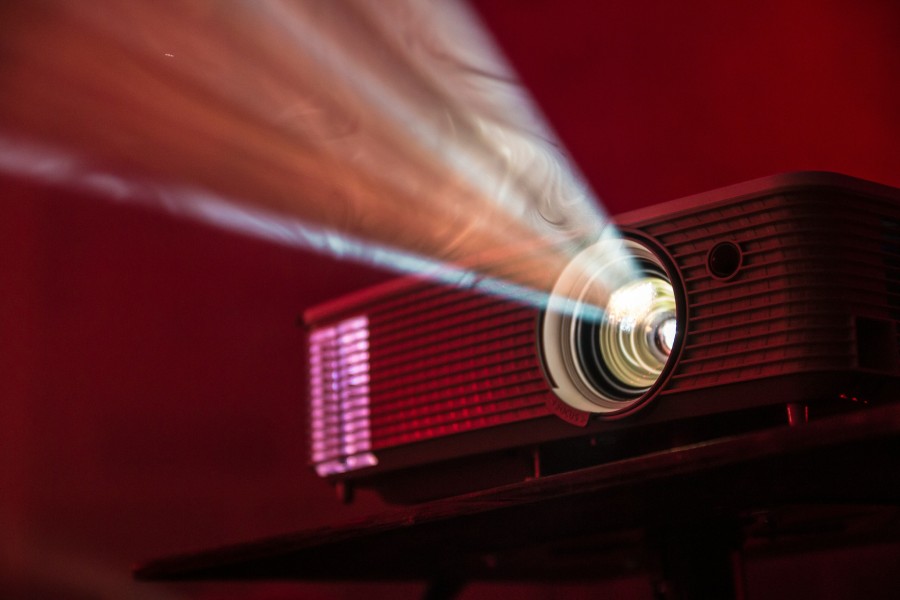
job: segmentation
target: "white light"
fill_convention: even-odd
[[[677,331],[677,321],[673,317],[665,321],[659,326],[658,331],[659,339],[662,345],[662,349],[667,353],[671,353],[675,343],[675,339]]]
[[[632,331],[637,323],[643,321],[652,308],[656,293],[654,285],[649,280],[626,285],[614,291],[610,296],[607,308],[608,317],[614,324],[618,324],[621,329],[626,332]]]

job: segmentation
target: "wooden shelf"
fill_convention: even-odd
[[[651,575],[674,567],[666,563],[672,556],[725,556],[732,548],[751,553],[801,552],[812,548],[900,539],[900,468],[900,405],[858,411],[792,427],[787,426],[715,440],[425,504],[393,509],[373,518],[216,549],[158,559],[139,566],[134,573],[141,580],[258,579],[341,580],[585,580],[645,572]]]

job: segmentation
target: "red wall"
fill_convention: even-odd
[[[481,0],[477,6],[606,206],[615,212],[774,173],[795,170],[832,170],[900,186],[900,77],[900,8],[893,2],[836,0],[818,2],[766,0],[755,2],[694,1],[685,3],[642,0],[631,2],[596,2],[577,0],[561,3],[535,0],[511,5],[503,0]]]

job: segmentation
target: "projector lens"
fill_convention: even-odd
[[[659,343],[662,338],[661,326],[674,321],[675,309],[674,292],[669,282],[657,277],[647,277],[625,286],[613,292],[610,298],[607,315],[599,327],[600,356],[604,357],[612,376],[629,388],[642,389],[651,386],[662,372],[671,350]]]
[[[558,396],[572,407],[598,413],[613,414],[629,411],[646,399],[665,373],[680,341],[678,295],[671,279],[659,258],[646,246],[632,239],[599,242],[576,257],[559,278],[543,321],[542,350],[549,378]]]

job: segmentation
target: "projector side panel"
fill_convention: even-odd
[[[545,396],[547,391],[535,350],[536,310],[494,297],[477,295],[467,291],[428,285],[407,295],[400,303],[382,307],[369,315],[373,343],[379,350],[371,356],[371,404],[374,448],[385,448],[473,430],[493,427],[546,415]]]
[[[428,441],[478,431],[484,431],[550,415],[547,404],[549,391],[541,370],[536,341],[537,310],[514,302],[422,281],[406,280],[403,284],[383,288],[350,304],[344,303],[320,322],[313,322],[310,337],[311,422],[312,458],[320,475],[336,475],[359,470],[377,468],[384,451],[418,445]],[[429,455],[411,450],[419,461],[426,461]]]

